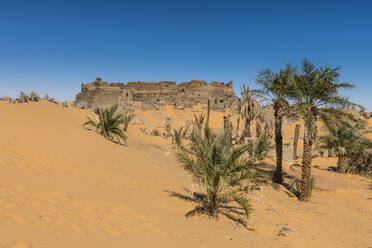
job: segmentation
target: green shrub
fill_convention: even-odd
[[[248,218],[251,211],[251,207],[247,199],[244,195],[244,182],[258,176],[251,170],[252,162],[248,159],[244,158],[243,155],[249,148],[248,144],[236,146],[231,146],[231,134],[228,132],[218,135],[214,133],[208,127],[204,127],[203,133],[193,132],[191,136],[190,148],[181,149],[177,154],[177,160],[182,164],[184,169],[192,178],[195,184],[199,186],[202,191],[199,198],[197,207],[186,214],[186,216],[192,216],[196,214],[206,214],[212,218],[218,218],[219,214],[230,216],[226,211],[230,208],[225,205],[230,202],[234,202],[244,209],[245,215]]]
[[[118,105],[114,105],[109,109],[104,109],[98,108],[97,113],[99,118],[98,122],[93,121],[93,120],[88,117],[88,121],[84,123],[84,126],[91,126],[95,127],[97,132],[104,136],[108,140],[117,142],[118,144],[122,144],[121,141],[124,141],[124,144],[126,144],[127,137],[123,132],[119,126],[124,123],[123,118],[124,117],[120,114],[116,114],[117,106]]]
[[[151,137],[152,136],[160,136],[159,130],[156,128],[154,129],[150,132]]]

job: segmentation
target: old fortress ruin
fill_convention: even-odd
[[[209,84],[205,81],[199,80],[192,80],[189,82],[183,82],[179,84],[173,81],[147,82],[128,82],[127,84],[121,83],[112,83],[104,82],[98,77],[94,82],[81,85],[81,92],[76,95],[76,102],[79,106],[83,106],[87,108],[93,109],[97,107],[108,107],[114,104],[118,104],[119,109],[128,110],[134,110],[138,109],[145,110],[155,110],[162,106],[169,105],[179,108],[190,108],[199,104],[206,104],[210,99],[211,109],[215,111],[224,111],[228,108],[233,110],[238,106],[239,99],[235,94],[232,85],[232,80],[228,83],[218,82],[213,82]]]

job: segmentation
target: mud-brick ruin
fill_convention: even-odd
[[[98,107],[105,108],[118,103],[119,109],[126,110],[155,110],[162,106],[169,105],[179,108],[190,108],[198,104],[206,104],[210,100],[212,110],[217,111],[225,111],[228,107],[232,110],[236,109],[239,100],[236,96],[232,86],[232,80],[228,83],[218,82],[207,83],[206,81],[196,80],[192,80],[189,82],[183,82],[179,84],[173,81],[147,82],[128,82],[127,84],[121,83],[114,83],[102,82],[99,78],[91,83],[81,85],[81,92],[76,95],[76,102],[78,106],[83,106],[90,109]]]

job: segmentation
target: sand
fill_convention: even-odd
[[[8,104],[0,102],[0,247],[18,248],[31,247],[90,247],[295,247],[372,247],[372,183],[370,179],[356,175],[340,175],[328,170],[330,166],[335,166],[336,159],[318,158],[314,160],[313,173],[317,181],[311,201],[304,203],[288,196],[286,189],[281,185],[277,191],[269,183],[248,196],[254,209],[246,229],[223,217],[216,221],[203,217],[185,218],[184,214],[193,208],[193,204],[169,196],[169,191],[184,193],[191,181],[174,159],[169,140],[143,135],[137,125],[129,125],[128,147],[123,147],[108,141],[94,132],[81,128],[87,116],[95,117],[89,110],[65,108],[49,103]],[[193,116],[191,112],[168,110],[162,116],[178,117],[180,125]],[[155,127],[164,124],[164,118],[150,112],[138,117],[145,118]],[[222,113],[212,113],[211,122],[215,127],[222,128]],[[285,171],[290,175],[300,175],[300,168],[293,172],[285,165]],[[285,129],[285,135],[292,135],[293,124]],[[287,226],[286,236],[278,236],[278,231]],[[268,159],[267,168],[273,168],[274,160]]]

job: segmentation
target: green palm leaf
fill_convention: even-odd
[[[97,132],[102,135],[107,139],[111,141],[114,141],[120,144],[126,144],[127,137],[120,128],[120,125],[124,124],[124,119],[122,115],[116,113],[118,106],[114,105],[109,109],[96,108],[95,113],[98,114],[98,122],[93,121],[91,118],[87,117],[88,121],[83,124],[83,126],[91,126],[95,127]]]

